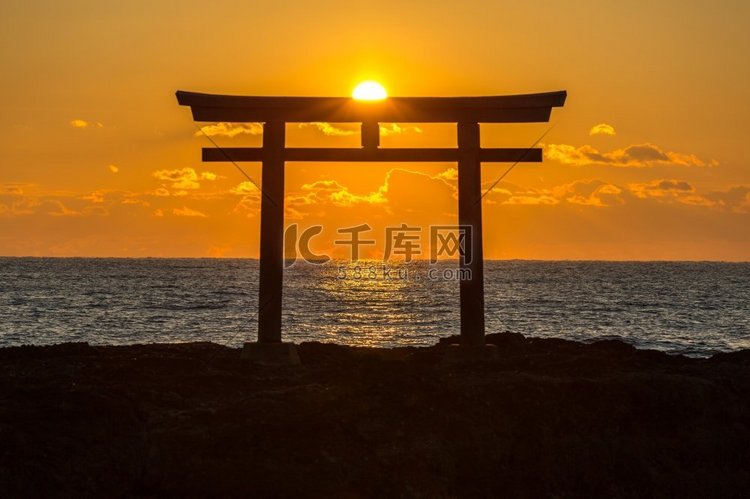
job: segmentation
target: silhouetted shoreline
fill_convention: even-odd
[[[315,343],[299,344],[302,367],[260,367],[239,359],[239,350],[208,343],[166,344],[97,347],[73,343],[43,347],[0,348],[0,497],[66,496],[191,496],[466,497],[489,496],[520,497],[739,497],[750,488],[750,349],[699,360],[640,349],[615,340],[587,344],[555,339],[532,339],[508,333],[487,335],[487,341],[498,345],[499,361],[449,365],[442,361],[449,338],[432,348],[377,349]]]

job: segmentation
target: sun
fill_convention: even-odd
[[[355,100],[372,101],[382,100],[387,98],[387,93],[384,87],[380,83],[373,81],[366,81],[357,85],[353,91],[352,96]]]

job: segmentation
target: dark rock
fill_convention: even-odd
[[[740,497],[750,488],[750,351],[716,355],[710,359],[695,359],[637,350],[615,339],[587,344],[504,333],[486,336],[497,349],[497,361],[449,364],[442,362],[449,340],[433,348],[369,349],[319,343],[299,344],[300,367],[264,367],[240,360],[240,351],[208,343],[100,347],[70,345],[0,349],[0,497],[82,496],[191,497],[440,497]]]

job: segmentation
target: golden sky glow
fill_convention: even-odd
[[[362,80],[381,81],[392,96],[494,95],[568,89],[566,107],[553,110],[551,124],[482,125],[482,146],[528,147],[553,124],[543,141],[545,163],[518,166],[484,198],[485,255],[490,258],[574,259],[750,259],[750,128],[746,114],[750,108],[749,3],[736,1],[700,2],[512,2],[481,0],[472,2],[382,1],[377,3],[277,1],[260,4],[225,0],[166,2],[27,1],[7,0],[0,7],[0,255],[119,256],[258,256],[258,190],[230,164],[200,162],[200,148],[210,146],[206,134],[222,146],[261,145],[261,124],[208,123],[199,131],[186,108],[176,105],[175,89],[231,94],[348,96]],[[332,164],[290,163],[286,175],[286,222],[325,225],[315,250],[331,248],[336,228],[368,222],[377,240],[388,225],[456,223],[456,173],[454,164]],[[455,125],[381,123],[381,147],[456,146]],[[359,125],[331,123],[287,124],[288,146],[360,147]],[[485,164],[482,181],[488,189],[508,165]],[[256,183],[262,183],[259,163],[241,165]]]

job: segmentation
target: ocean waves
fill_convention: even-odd
[[[256,338],[258,299],[258,268],[256,260],[186,259],[98,259],[0,258],[0,345],[45,344],[85,340],[93,344],[118,344],[164,342],[209,341],[236,346]],[[566,338],[584,341],[619,339],[640,347],[698,356],[750,347],[750,264],[671,262],[564,262],[488,261],[485,265],[486,324],[488,332],[513,331],[529,336]],[[459,283],[455,280],[427,279],[428,263],[392,264],[391,278],[382,273],[359,272],[353,267],[383,266],[382,262],[331,262],[325,265],[296,264],[285,271],[283,327],[285,338],[291,341],[324,341],[373,346],[428,345],[459,331]],[[441,263],[442,270],[456,267],[451,263]]]

